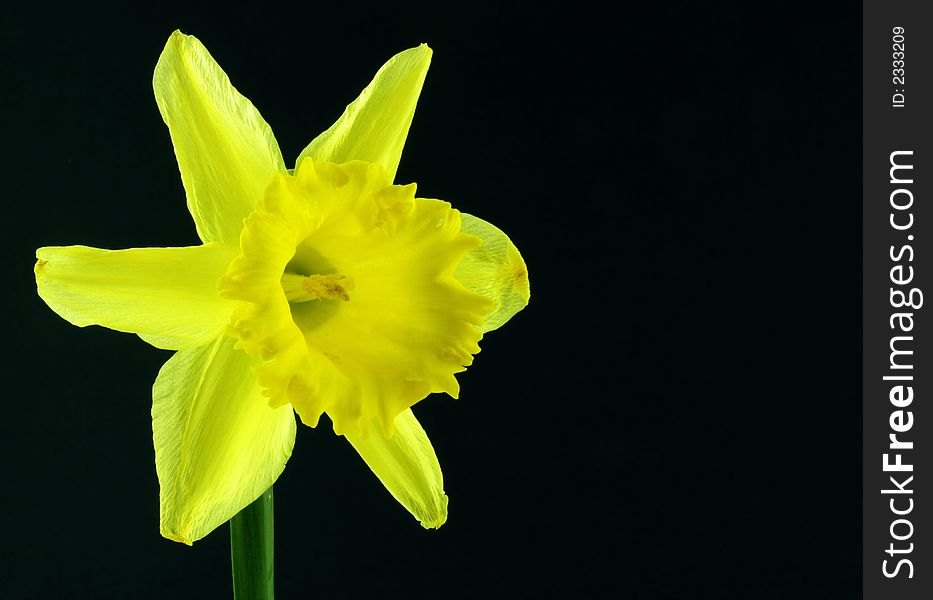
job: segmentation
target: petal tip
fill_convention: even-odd
[[[175,29],[169,36],[163,50],[163,54],[168,50],[180,47],[193,37],[184,33],[179,29]]]
[[[35,264],[34,268],[34,272],[37,284],[38,284],[43,274],[48,261],[40,258]]]
[[[426,529],[438,529],[446,523],[448,515],[448,497],[445,493],[441,492],[438,498],[439,502],[436,513],[431,518],[419,519],[422,526]]]
[[[184,536],[169,531],[163,528],[160,532],[162,536],[169,540],[177,542],[182,543],[188,546],[193,546],[194,541]]]

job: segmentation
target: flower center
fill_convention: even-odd
[[[352,280],[341,274],[318,275],[318,274],[307,276],[295,274],[287,271],[281,277],[282,288],[289,303],[298,303],[321,299],[349,301],[350,297],[348,291],[353,289]]]
[[[253,213],[246,218],[240,241],[240,252],[218,285],[221,296],[241,302],[231,316],[228,334],[237,338],[237,346],[259,361],[253,371],[272,407],[291,402],[305,423],[314,426],[325,410],[338,433],[365,431],[376,418],[388,432],[397,414],[435,391],[457,396],[459,389],[455,376],[471,363],[483,333],[478,328],[492,302],[467,290],[453,275],[465,254],[480,244],[480,238],[461,232],[461,215],[444,201],[415,198],[415,185],[393,185],[384,168],[376,164],[354,161],[340,165],[306,158],[294,174],[277,174]]]

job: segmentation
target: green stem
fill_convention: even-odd
[[[274,547],[273,506],[273,491],[271,487],[255,501],[243,509],[230,520],[231,558],[233,577],[234,600],[274,600],[274,566],[273,551]]]

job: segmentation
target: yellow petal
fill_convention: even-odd
[[[348,440],[392,495],[426,528],[438,528],[446,522],[448,499],[443,490],[443,476],[431,442],[410,409],[400,413],[394,420],[394,434],[386,438],[383,428],[377,421],[373,421],[369,430],[364,434],[346,434]]]
[[[163,536],[189,545],[225,522],[269,488],[282,472],[293,448],[296,427],[294,414],[290,406],[273,409],[267,405],[250,370],[253,361],[248,355],[233,348],[234,339],[222,337],[210,345],[178,351],[162,368],[153,387],[153,434],[160,491],[161,532]]]
[[[157,347],[174,349],[207,343],[222,332],[235,304],[217,294],[217,282],[235,255],[235,251],[221,244],[212,243],[201,246],[176,248],[145,248],[111,251],[82,246],[46,247],[38,250],[35,274],[39,296],[57,313],[76,326],[100,325],[120,331],[136,333]]]
[[[347,106],[343,114],[331,127],[316,138],[302,151],[297,160],[296,168],[308,155],[317,161],[341,163],[357,160],[372,162],[382,165],[388,173],[390,182],[394,180],[402,151],[431,59],[432,51],[427,45],[423,44],[397,54],[382,66],[372,81],[351,104]]]
[[[238,346],[264,362],[255,372],[274,406],[291,402],[305,423],[314,426],[324,410],[330,415],[337,433],[362,431],[376,417],[388,431],[396,414],[436,391],[456,397],[460,389],[454,375],[471,364],[482,334],[477,328],[493,303],[468,291],[452,275],[463,254],[480,243],[479,238],[461,233],[459,213],[446,202],[415,198],[414,186],[392,186],[382,166],[357,161],[341,165],[306,159],[295,175],[279,175],[255,213],[249,216],[241,241],[241,252],[219,285],[223,296],[242,301],[231,319],[231,333],[239,338]]]
[[[505,233],[486,221],[465,213],[461,213],[461,231],[482,239],[483,243],[466,254],[454,273],[455,278],[469,290],[494,302],[495,306],[485,317],[480,327],[481,331],[488,332],[500,327],[529,303],[530,289],[527,268],[518,250]]]
[[[227,76],[199,40],[176,31],[170,37],[159,59],[153,78],[155,96],[163,119],[169,128],[190,209],[200,237],[204,242],[218,240],[236,246],[244,218],[252,211],[275,172],[285,169],[279,148],[270,128],[255,107],[232,86]]]

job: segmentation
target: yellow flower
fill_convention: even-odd
[[[160,490],[161,533],[168,538],[190,544],[222,524],[268,489],[281,473],[293,447],[296,426],[293,410],[312,427],[325,412],[388,489],[425,527],[438,527],[446,521],[447,503],[440,467],[430,442],[409,407],[433,392],[459,393],[455,375],[471,363],[483,333],[496,329],[527,304],[530,289],[523,259],[506,235],[489,223],[456,210],[444,201],[416,198],[414,185],[392,184],[432,52],[425,44],[391,58],[331,128],[316,137],[300,155],[293,170],[287,169],[270,128],[253,105],[233,88],[224,72],[196,38],[176,32],[169,39],[155,69],[153,84],[158,106],[171,135],[190,209],[202,244],[194,247],[104,250],[80,246],[39,248],[35,272],[39,295],[57,313],[76,326],[98,325],[135,334],[156,347],[177,351],[161,369],[153,387],[153,433]]]

